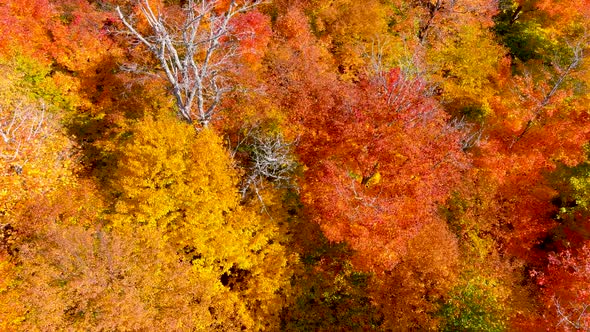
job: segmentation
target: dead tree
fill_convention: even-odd
[[[263,0],[239,1],[232,0],[225,6],[218,0],[189,0],[182,8],[183,17],[180,24],[172,24],[161,9],[154,10],[149,0],[137,0],[138,9],[151,28],[150,32],[142,32],[137,30],[133,22],[133,17],[124,15],[118,6],[116,10],[128,33],[144,45],[158,60],[167,80],[171,85],[178,110],[179,117],[189,123],[194,123],[206,127],[211,120],[223,94],[229,90],[224,74],[236,53],[236,45],[231,43],[238,36],[232,29],[232,20],[237,14],[245,12],[260,4]]]
[[[247,175],[242,184],[240,191],[243,199],[245,200],[250,190],[255,193],[259,200],[263,203],[259,190],[263,188],[265,180],[280,188],[294,187],[292,181],[296,166],[296,162],[293,158],[292,149],[294,143],[287,142],[280,134],[274,135],[266,135],[260,132],[249,133],[247,145],[250,151],[249,156],[250,161],[247,170]]]

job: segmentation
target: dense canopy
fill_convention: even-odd
[[[108,331],[570,331],[590,329],[590,0],[0,0],[0,331]]]

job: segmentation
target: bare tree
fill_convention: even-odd
[[[249,151],[249,164],[246,168],[247,174],[243,181],[240,191],[244,200],[247,197],[250,190],[255,194],[263,204],[259,191],[264,187],[264,182],[267,181],[280,188],[293,187],[293,177],[297,164],[293,157],[292,149],[295,142],[288,143],[280,134],[268,135],[256,130],[250,130],[244,140],[246,146]]]
[[[143,33],[137,30],[133,22],[133,17],[124,15],[118,6],[116,10],[128,33],[144,45],[158,60],[166,78],[172,86],[172,92],[175,98],[179,117],[191,124],[196,122],[205,128],[211,120],[223,94],[229,90],[224,73],[236,53],[236,47],[230,43],[239,36],[232,29],[231,21],[237,14],[245,12],[260,4],[264,0],[239,1],[231,0],[227,6],[222,5],[220,0],[188,0],[182,9],[183,19],[181,25],[173,24],[160,9],[154,10],[149,0],[136,0],[141,13],[151,28],[151,33]]]
[[[562,305],[557,298],[553,299],[555,306],[556,311],[559,319],[557,326],[563,326],[567,330],[573,329],[580,331],[590,331],[590,327],[588,324],[588,317],[590,304],[583,303],[576,307],[571,306],[568,308]]]

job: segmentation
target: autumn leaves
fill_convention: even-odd
[[[375,1],[140,1],[28,0],[23,2],[0,0],[0,20],[6,23],[0,36],[0,259],[0,330],[8,330],[320,330],[536,330],[549,326],[564,330],[588,327],[586,284],[588,280],[588,162],[583,146],[589,141],[586,48],[589,7],[585,1],[571,5],[557,0]]]

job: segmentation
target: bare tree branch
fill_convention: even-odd
[[[179,117],[190,123],[196,122],[203,127],[208,126],[223,95],[229,90],[223,74],[227,69],[236,53],[232,42],[237,35],[232,29],[231,21],[236,15],[250,10],[264,1],[258,0],[241,2],[231,1],[224,11],[218,9],[222,7],[220,0],[189,0],[183,8],[184,21],[180,26],[168,23],[161,9],[153,10],[149,0],[137,0],[137,6],[151,28],[151,33],[144,34],[136,29],[129,16],[124,15],[118,6],[116,10],[123,24],[132,36],[136,38],[156,57],[168,81],[172,87],[172,93],[175,98]]]
[[[39,109],[29,105],[17,105],[7,110],[0,108],[0,136],[3,142],[0,151],[0,157],[6,161],[11,162],[15,161],[21,157],[21,149],[24,144],[30,147],[34,147],[35,150],[41,147],[39,143],[31,144],[38,140],[43,139],[52,129],[46,125],[47,119],[46,108],[44,104],[41,104]],[[26,163],[26,160],[21,160],[22,163]],[[22,167],[22,164],[17,167]],[[35,151],[28,151],[31,153]]]
[[[569,308],[563,306],[557,297],[553,299],[559,321],[557,322],[557,326],[565,325],[574,328],[575,330],[590,331],[590,326],[588,326],[586,319],[587,312],[590,304],[583,303],[580,307],[574,307],[570,304]]]
[[[250,151],[249,156],[250,161],[247,170],[247,175],[242,185],[240,190],[243,200],[247,195],[251,188],[262,202],[259,191],[263,186],[264,182],[267,181],[278,187],[293,187],[292,178],[297,164],[293,158],[292,147],[295,143],[285,141],[283,137],[279,134],[273,135],[267,135],[255,130],[251,130],[246,134],[249,136],[241,140],[240,144],[247,139],[249,141],[245,143]]]

